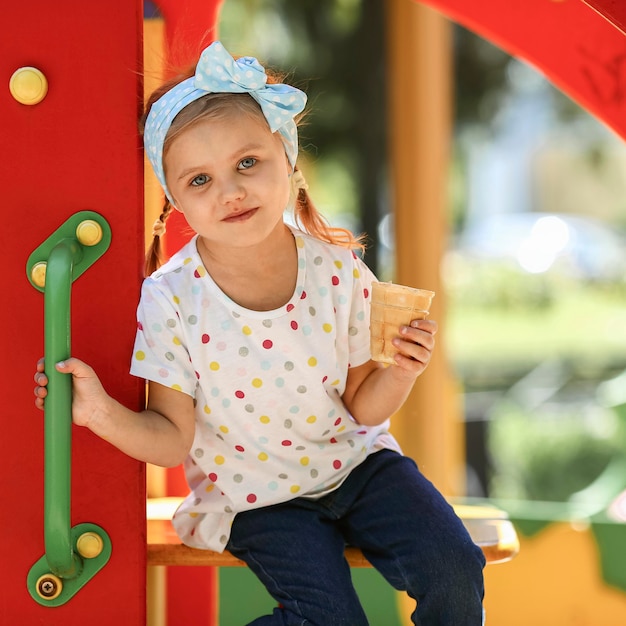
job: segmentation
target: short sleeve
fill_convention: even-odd
[[[363,364],[370,360],[371,356],[370,347],[370,333],[369,329],[370,313],[371,283],[377,280],[374,274],[364,262],[358,256],[354,255],[353,270],[353,280],[352,303],[349,324],[349,336],[350,366],[355,367]]]
[[[130,370],[131,374],[183,392],[193,397],[198,383],[186,344],[184,329],[181,324],[175,296],[171,295],[166,288],[149,278],[144,281],[137,311],[137,329]]]

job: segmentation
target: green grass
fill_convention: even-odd
[[[611,291],[591,286],[580,286],[560,289],[547,303],[535,306],[491,304],[487,306],[477,301],[466,304],[453,294],[449,297],[448,316],[445,322],[446,342],[451,360],[464,368],[473,366],[503,363],[526,363],[558,358],[588,361],[594,363],[626,361],[626,293],[617,290]]]

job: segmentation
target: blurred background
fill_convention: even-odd
[[[626,149],[621,139],[549,83],[538,71],[462,27],[453,24],[453,58],[452,149],[448,179],[447,206],[450,237],[441,271],[447,299],[445,347],[462,389],[465,421],[468,495],[563,501],[592,482],[616,455],[623,454],[621,425],[612,405],[621,401],[605,385],[626,369],[626,205]],[[389,88],[385,74],[383,0],[319,0],[294,3],[287,0],[230,0],[222,6],[219,37],[236,54],[252,54],[291,72],[292,79],[309,93],[309,113],[301,137],[305,153],[303,166],[316,204],[331,222],[369,235],[365,259],[381,279],[393,280],[394,245],[385,133],[385,90]]]

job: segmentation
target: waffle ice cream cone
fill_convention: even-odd
[[[384,363],[395,364],[394,355],[398,352],[391,342],[394,338],[400,336],[400,326],[409,324],[413,319],[423,319],[427,317],[435,292],[384,282],[373,282],[372,287],[370,325],[370,346],[372,359]]]

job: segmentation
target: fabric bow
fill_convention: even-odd
[[[185,80],[175,86],[154,103],[147,118],[144,130],[144,146],[155,173],[169,200],[173,201],[166,184],[163,166],[163,146],[168,131],[174,118],[185,106],[209,93],[248,93],[258,102],[272,132],[280,132],[284,139],[285,149],[288,158],[293,168],[297,159],[298,147],[297,127],[293,118],[304,109],[306,102],[306,95],[298,89],[286,84],[267,84],[267,76],[264,69],[254,57],[245,57],[235,60],[226,50],[220,42],[214,42],[202,52],[196,68],[195,76]]]

